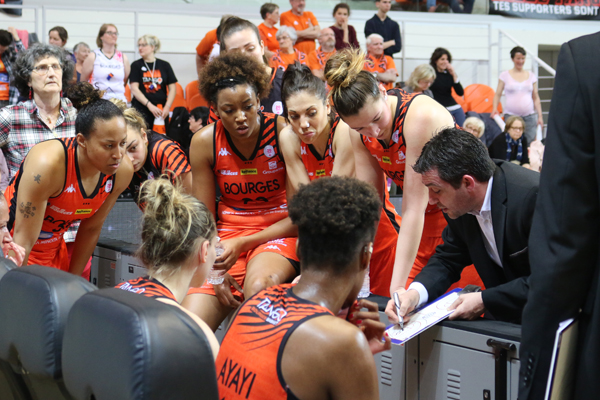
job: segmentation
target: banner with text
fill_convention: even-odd
[[[514,17],[544,19],[575,19],[600,20],[600,0],[510,0],[506,1],[500,0],[490,0],[490,14],[497,14]]]

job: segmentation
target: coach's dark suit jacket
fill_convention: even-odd
[[[598,70],[600,63],[600,33],[576,39],[563,45],[559,55],[556,79],[549,117],[548,131],[539,196],[530,239],[532,275],[531,273],[529,298],[523,314],[519,396],[521,400],[542,399],[545,391],[554,339],[559,322],[575,316],[581,308],[579,348],[576,373],[575,399],[598,399],[600,391],[600,303],[598,275],[600,268],[600,77]]]
[[[483,233],[475,216],[466,214],[454,220],[447,217],[448,225],[444,230],[442,235],[444,243],[438,246],[435,253],[420,273],[416,276],[415,281],[425,285],[430,299],[435,299],[447,291],[451,284],[459,280],[462,270],[469,265],[474,265],[486,288],[481,295],[485,306],[495,319],[517,322],[521,320],[521,314],[528,294],[528,277],[530,273],[528,243],[532,218],[538,192],[539,174],[506,161],[494,160],[496,167],[492,184],[491,199],[492,222],[496,244],[502,263],[502,268],[494,263],[486,251]]]

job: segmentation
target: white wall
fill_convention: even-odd
[[[207,31],[216,27],[222,14],[231,13],[249,19],[257,24],[261,22],[258,10],[263,1],[247,0],[197,1],[193,4],[123,1],[92,1],[54,0],[51,5],[42,0],[29,0],[22,17],[0,16],[0,26],[11,26],[36,32],[44,42],[49,28],[56,25],[65,26],[70,36],[68,46],[83,40],[94,48],[98,27],[105,22],[115,23],[120,31],[119,48],[126,53],[131,61],[139,57],[136,53],[136,38],[146,33],[156,34],[162,41],[162,50],[159,57],[170,62],[182,86],[195,79],[195,47]],[[600,24],[595,21],[564,21],[520,19],[486,15],[474,15],[436,14],[409,12],[391,12],[390,16],[404,27],[403,53],[396,54],[396,63],[402,77],[406,80],[415,66],[428,60],[435,47],[446,47],[451,51],[457,71],[464,85],[477,82],[496,85],[498,73],[498,30],[502,29],[514,37],[533,53],[537,54],[538,45],[559,45],[573,38],[600,30]],[[320,1],[308,0],[307,9],[313,10],[322,27],[332,25],[331,10],[336,1]],[[352,10],[351,21],[358,33],[359,41],[364,43],[364,22],[373,16],[373,11]],[[502,70],[511,66],[509,51],[515,44],[505,38],[502,42]],[[289,3],[284,0],[276,0],[282,11],[289,9]],[[530,67],[532,58],[528,58],[526,67]],[[402,55],[405,59],[402,70]]]

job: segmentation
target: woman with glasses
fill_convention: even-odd
[[[156,36],[150,35],[144,35],[138,39],[138,49],[141,59],[134,61],[131,65],[130,83],[132,96],[132,107],[142,114],[148,127],[152,127],[154,119],[158,117],[166,118],[169,114],[176,95],[176,84],[177,80],[170,64],[166,61],[155,58],[155,53],[159,51],[161,45],[160,41]],[[161,106],[162,110],[158,107]]]
[[[286,69],[288,65],[293,64],[296,60],[301,64],[306,64],[306,54],[294,48],[297,38],[297,34],[294,28],[285,26],[281,26],[276,35],[277,40],[279,43],[280,49],[275,51],[271,59],[271,66],[274,68],[278,68],[284,70]]]
[[[510,116],[506,122],[504,133],[497,136],[488,148],[491,159],[492,158],[509,161],[527,168],[530,168],[528,153],[528,142],[526,136],[524,135],[525,123],[524,119],[519,116]]]
[[[80,81],[88,81],[96,88],[105,92],[103,97],[104,99],[117,98],[126,102],[125,91],[125,85],[128,79],[130,71],[130,65],[125,54],[117,50],[117,40],[119,35],[116,26],[112,24],[103,24],[100,28],[96,41],[99,48],[90,53],[84,63]]]

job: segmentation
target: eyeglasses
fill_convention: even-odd
[[[518,131],[522,131],[525,129],[522,127],[511,127],[508,129]]]
[[[138,43],[138,47],[145,47],[150,45],[147,43]]]
[[[287,36],[281,36],[276,40],[280,41],[287,40],[291,40],[291,38]]]
[[[106,34],[117,37],[119,36],[119,33],[118,32],[106,31],[105,34]]]
[[[40,65],[33,68],[34,69],[32,70],[41,75],[45,75],[49,73],[50,68],[52,68],[54,72],[58,72],[62,71],[62,69],[61,65],[57,64],[42,64],[44,65]]]

